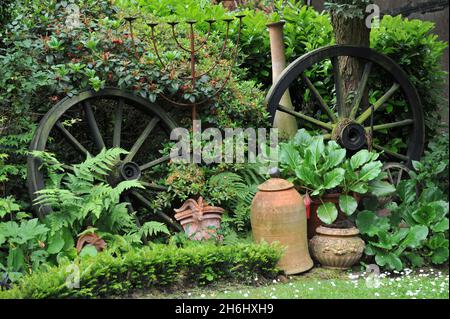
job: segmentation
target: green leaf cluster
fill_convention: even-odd
[[[313,136],[304,129],[297,131],[296,137],[285,143],[280,143],[279,149],[280,167],[283,176],[308,193],[319,198],[328,193],[341,193],[339,200],[339,209],[348,216],[352,215],[356,210],[358,205],[354,195],[358,194],[362,195],[370,193],[377,196],[385,196],[396,191],[393,186],[383,180],[382,164],[378,159],[380,154],[363,149],[349,158],[346,158],[346,150],[334,141],[325,142],[322,136]],[[318,216],[324,223],[331,224],[335,221],[338,215],[338,209],[334,204],[326,203],[319,207],[317,212]]]
[[[449,256],[448,239],[449,220],[448,215],[449,203],[443,200],[444,196],[440,190],[436,187],[424,189],[421,195],[417,198],[417,191],[414,179],[400,182],[397,193],[400,198],[400,205],[394,202],[389,204],[388,208],[390,212],[389,217],[380,217],[372,211],[364,211],[358,214],[356,222],[360,231],[365,237],[367,245],[365,253],[369,256],[374,256],[376,262],[379,266],[397,270],[402,270],[405,266],[420,267],[426,264],[432,264],[439,265],[447,261]]]

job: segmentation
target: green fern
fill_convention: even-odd
[[[69,229],[73,233],[77,233],[89,226],[96,226],[101,233],[122,234],[138,233],[134,213],[129,213],[127,203],[120,203],[121,195],[132,188],[144,188],[138,180],[123,181],[113,187],[106,182],[106,178],[112,167],[116,165],[121,155],[128,153],[120,148],[106,150],[102,150],[95,158],[88,154],[86,159],[83,163],[74,165],[72,171],[57,174],[53,171],[49,173],[59,177],[51,177],[51,180],[60,180],[58,185],[38,191],[34,204],[52,207],[54,212],[46,216],[44,221],[50,229],[50,236],[56,236]],[[64,168],[52,155],[41,152],[33,155],[50,162],[57,167]],[[159,231],[158,228],[152,229],[151,225],[146,226],[145,233]],[[47,161],[42,165],[50,165]]]
[[[230,222],[234,224],[239,231],[244,230],[249,223],[250,217],[250,208],[253,198],[257,191],[257,184],[247,184],[242,176],[232,172],[224,172],[211,177],[208,183],[212,193],[225,193],[227,197],[223,198],[230,206],[232,211],[230,213]]]
[[[159,233],[162,233],[170,235],[170,231],[168,229],[166,225],[160,222],[152,221],[143,224],[138,233],[140,237],[147,237],[155,235]]]

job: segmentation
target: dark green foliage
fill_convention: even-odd
[[[363,149],[349,158],[346,158],[346,150],[334,141],[324,142],[323,136],[311,136],[306,130],[302,129],[297,132],[296,137],[285,143],[280,143],[280,167],[283,177],[291,181],[306,193],[319,198],[328,193],[340,193],[338,208],[349,217],[356,211],[358,204],[353,195],[358,194],[362,195],[371,194],[378,196],[385,196],[396,191],[395,188],[387,182],[383,181],[382,164],[378,159],[380,154]],[[326,224],[332,224],[338,216],[338,210],[336,205],[332,203],[325,203],[319,206],[317,213],[319,218]]]
[[[399,270],[407,266],[418,267],[428,264],[440,265],[448,261],[449,251],[448,232],[449,228],[448,177],[448,133],[443,132],[440,137],[429,143],[426,153],[421,162],[413,162],[415,171],[410,172],[411,178],[403,181],[398,185],[396,193],[397,201],[387,204],[387,208],[390,213],[389,217],[380,217],[371,211],[364,211],[358,214],[357,225],[366,240],[366,254],[374,257],[375,261],[379,266]],[[378,210],[383,207],[373,207],[372,210]]]
[[[437,35],[433,34],[435,26],[432,22],[405,19],[400,16],[393,17],[389,16],[385,16],[382,20],[379,28],[374,28],[371,33],[371,47],[378,51],[387,55],[399,64],[407,73],[411,81],[418,91],[423,107],[425,118],[428,137],[434,136],[441,120],[439,110],[447,104],[444,98],[443,94],[445,79],[447,75],[442,69],[441,59],[448,44],[439,40]]]
[[[141,289],[167,287],[178,283],[203,285],[218,280],[238,280],[242,282],[250,281],[256,276],[271,278],[278,273],[276,266],[281,254],[280,250],[276,246],[264,244],[239,244],[235,246],[218,246],[211,244],[204,243],[181,248],[170,245],[154,245],[140,249],[135,249],[118,256],[113,256],[107,253],[102,253],[94,257],[83,258],[76,263],[80,271],[80,289],[71,289],[66,287],[66,280],[73,268],[68,268],[69,264],[65,264],[58,267],[52,267],[45,271],[41,271],[25,277],[10,290],[0,292],[0,298],[93,298],[125,294],[137,289]]]

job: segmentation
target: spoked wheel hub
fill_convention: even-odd
[[[107,179],[109,184],[114,187],[123,181],[138,180],[140,179],[142,174],[138,164],[131,162],[120,162],[112,168],[110,173]]]
[[[351,123],[343,123],[343,125],[336,125],[335,138],[339,143],[343,147],[351,151],[357,151],[362,149],[368,144],[366,130],[362,125],[355,123],[349,122]]]

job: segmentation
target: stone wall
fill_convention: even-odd
[[[401,14],[406,17],[435,22],[436,26],[435,31],[440,40],[448,42],[449,40],[449,6],[448,1],[444,0],[373,0],[374,3],[380,6],[382,14],[389,14],[393,15],[397,14]],[[442,63],[443,69],[449,72],[449,49],[447,48],[446,53],[443,58]],[[449,108],[448,104],[442,105],[442,114],[446,123],[449,123]],[[323,6],[324,0],[312,0],[311,3],[317,10],[323,10]],[[444,93],[448,101],[449,95],[449,81],[447,81]]]

